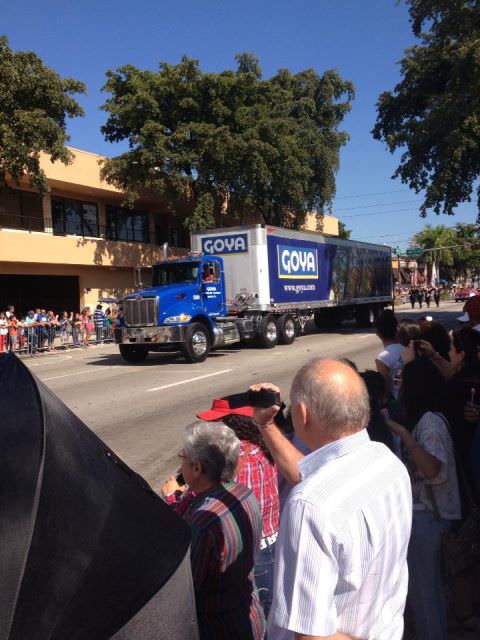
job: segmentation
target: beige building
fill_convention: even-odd
[[[143,197],[137,201],[133,210],[122,208],[122,192],[100,179],[100,156],[72,148],[76,158],[68,167],[59,162],[51,163],[47,157],[42,158],[42,166],[47,176],[50,192],[42,198],[25,184],[0,191],[0,310],[8,304],[14,304],[18,312],[25,313],[30,308],[41,307],[57,311],[75,311],[87,305],[94,306],[101,297],[118,297],[148,282],[149,266],[161,258],[161,246],[166,240],[176,255],[184,253],[190,242],[182,224],[188,208],[185,203],[179,203],[172,211],[165,199]],[[323,232],[338,236],[338,220],[325,215]]]

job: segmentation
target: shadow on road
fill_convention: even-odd
[[[95,359],[85,363],[86,365],[97,366],[115,366],[138,367],[145,367],[171,364],[173,361],[177,364],[192,366],[192,363],[187,362],[183,357],[179,350],[174,352],[150,352],[146,360],[140,363],[130,363],[125,361],[119,353],[107,354],[99,354]],[[238,347],[225,347],[225,348],[213,351],[209,354],[208,359],[212,359],[221,358],[229,354],[239,352]]]

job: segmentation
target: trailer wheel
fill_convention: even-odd
[[[372,327],[375,321],[377,314],[377,307],[370,305],[364,305],[356,310],[356,323],[358,328],[368,328]]]
[[[120,344],[119,347],[120,353],[124,360],[130,363],[139,363],[144,361],[147,357],[148,353],[148,349],[143,346],[138,345],[124,344]]]
[[[203,362],[209,354],[211,347],[211,343],[208,329],[202,323],[192,323],[187,329],[185,342],[182,345],[182,352],[185,358],[188,362],[195,363]]]
[[[268,349],[273,348],[278,344],[279,338],[279,333],[276,321],[274,315],[268,315],[263,317],[257,329],[256,342],[259,347]]]
[[[292,315],[288,314],[284,314],[279,317],[278,322],[279,344],[287,345],[291,344],[295,341],[296,335],[296,328],[294,319]]]

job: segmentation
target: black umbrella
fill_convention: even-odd
[[[182,640],[197,639],[193,592],[189,561],[190,532],[188,526],[169,509],[140,476],[130,469],[14,356],[2,354],[0,361],[0,640],[102,640],[110,638],[137,640],[157,639]]]

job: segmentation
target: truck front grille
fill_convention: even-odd
[[[156,326],[158,317],[158,297],[142,297],[140,298],[125,299],[123,302],[124,317],[126,326]]]

